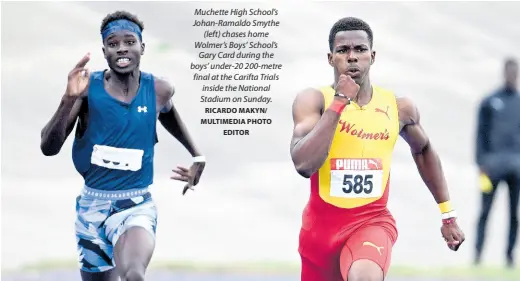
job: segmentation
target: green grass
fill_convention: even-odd
[[[393,265],[390,269],[389,276],[406,277],[423,276],[443,278],[463,279],[478,278],[481,280],[498,280],[502,281],[517,280],[520,275],[520,270],[507,270],[502,267],[475,267],[467,266],[426,268],[398,265]],[[194,272],[221,273],[251,273],[274,274],[298,274],[299,270],[299,264],[265,262],[252,263],[222,264],[210,264],[187,262],[163,262],[160,261],[152,263],[151,268],[155,269]],[[15,272],[41,272],[55,270],[59,269],[64,270],[77,268],[77,264],[70,260],[53,260],[26,265]],[[5,273],[12,273],[12,271],[1,270]]]

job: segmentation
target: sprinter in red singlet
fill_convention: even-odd
[[[372,85],[369,76],[370,67],[374,64],[376,52],[372,49],[373,33],[368,24],[358,18],[344,18],[335,23],[330,32],[328,62],[334,69],[335,79],[333,84],[319,89],[307,89],[298,94],[293,105],[294,130],[291,145],[291,154],[297,172],[311,181],[311,196],[304,211],[299,241],[299,250],[302,262],[301,281],[381,281],[385,279],[390,264],[392,247],[396,241],[398,235],[394,219],[387,208],[392,155],[395,143],[399,135],[408,143],[420,174],[439,206],[442,222],[441,232],[449,248],[456,251],[465,238],[456,221],[456,214],[450,203],[449,193],[439,159],[420,123],[419,112],[410,99],[396,97],[391,91]]]

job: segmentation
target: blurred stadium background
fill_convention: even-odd
[[[108,13],[121,9],[136,13],[145,23],[144,40],[148,44],[141,69],[170,78],[178,90],[174,100],[193,136],[208,159],[207,169],[197,190],[181,197],[182,184],[169,181],[169,172],[176,164],[189,164],[189,155],[164,129],[159,130],[160,143],[156,147],[156,174],[153,192],[160,212],[156,253],[152,261],[151,280],[231,280],[265,280],[267,272],[269,280],[298,280],[299,261],[297,242],[301,213],[309,193],[308,182],[294,172],[288,150],[292,127],[291,105],[296,92],[308,86],[320,86],[331,82],[332,72],[326,61],[329,29],[336,20],[345,16],[357,16],[370,23],[374,31],[377,59],[372,71],[373,81],[414,99],[420,108],[424,125],[441,156],[467,242],[457,254],[449,251],[440,236],[438,209],[415,169],[405,143],[400,140],[395,150],[390,207],[398,222],[400,236],[393,252],[393,268],[388,279],[396,281],[410,275],[415,280],[502,280],[518,278],[520,272],[503,272],[507,219],[505,189],[499,191],[488,227],[489,237],[485,251],[485,269],[476,270],[470,267],[473,255],[475,222],[480,200],[473,160],[474,127],[478,100],[501,83],[503,58],[512,55],[520,58],[520,37],[519,2],[471,2],[335,3],[313,2],[296,6],[282,3],[273,4],[160,2],[151,3],[133,2],[1,2],[2,98],[2,280],[80,280],[75,268],[74,201],[83,183],[72,166],[70,138],[58,157],[46,158],[39,151],[40,131],[56,109],[65,86],[67,72],[87,52],[92,52],[91,69],[104,68],[99,31],[101,20]],[[281,27],[268,30],[281,47],[275,51],[276,61],[284,64],[280,81],[273,82],[268,115],[275,121],[271,126],[256,126],[249,137],[222,136],[223,126],[200,125],[204,105],[199,103],[201,83],[193,81],[189,63],[199,61],[192,42],[202,40],[202,30],[193,28],[194,8],[279,8]]]

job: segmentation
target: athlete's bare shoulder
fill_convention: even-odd
[[[175,89],[171,82],[166,79],[167,78],[161,77],[154,77],[154,86],[157,99],[158,108],[162,108],[166,106],[170,101],[175,92]]]
[[[297,142],[308,134],[320,120],[324,104],[324,99],[322,94],[319,90],[312,88],[308,88],[299,92],[295,98],[292,108],[292,113],[294,126],[293,131],[293,135],[291,143],[292,148]]]
[[[429,143],[429,138],[427,134],[422,127],[420,123],[420,116],[419,111],[417,107],[413,101],[409,98],[403,97],[396,98],[398,110],[399,118],[400,130],[400,134],[403,138],[409,145],[413,153],[422,153]]]
[[[173,95],[175,90],[173,84],[167,79],[163,77],[154,77],[154,83],[156,94],[159,97],[167,97],[167,99],[171,98]]]
[[[295,98],[293,104],[292,110],[294,122],[301,118],[305,118],[305,116],[310,114],[312,115],[317,113],[321,114],[324,106],[324,100],[323,95],[320,90],[313,88],[306,88],[298,93]]]
[[[396,100],[398,111],[400,127],[400,132],[405,126],[419,124],[420,119],[420,115],[417,107],[411,99],[407,97],[396,97]]]

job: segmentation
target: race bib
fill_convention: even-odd
[[[91,163],[105,168],[118,170],[137,171],[141,169],[144,152],[143,150],[135,149],[117,148],[108,146],[100,145],[94,145],[93,150],[91,157]]]
[[[331,177],[330,180],[330,196],[344,198],[377,198],[382,196],[383,186],[383,169],[381,159],[371,158],[358,158],[354,159],[350,158],[335,158],[330,160]]]

